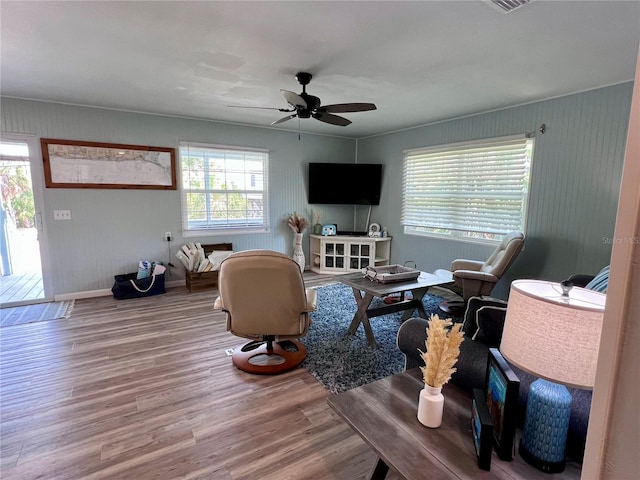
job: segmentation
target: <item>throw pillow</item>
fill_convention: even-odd
[[[602,293],[606,293],[607,292],[609,276],[610,266],[606,266],[598,273],[594,279],[589,282],[585,287],[587,289]]]
[[[507,307],[489,306],[483,306],[476,313],[476,319],[477,329],[472,338],[474,341],[478,341],[490,347],[499,347],[503,331]]]

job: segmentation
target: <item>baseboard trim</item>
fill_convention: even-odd
[[[93,298],[112,295],[111,289],[101,289],[95,290],[78,292],[56,295],[54,297],[54,301],[75,300],[80,299]],[[185,279],[180,279],[167,282],[165,282],[165,286],[169,288],[185,286]]]

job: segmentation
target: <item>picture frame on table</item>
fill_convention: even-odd
[[[497,348],[489,348],[484,396],[486,400],[486,404],[493,424],[493,442],[497,453],[500,459],[508,461],[513,459],[515,444],[515,430],[517,419],[517,412],[520,381]]]
[[[490,472],[493,441],[493,425],[484,394],[481,389],[473,389],[473,395],[471,417],[471,429],[479,468]]]
[[[41,144],[44,166],[45,187],[50,188],[134,189],[177,190],[176,160],[175,148],[170,148],[56,139],[42,138]]]

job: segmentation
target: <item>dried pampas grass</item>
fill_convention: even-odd
[[[451,319],[440,319],[439,316],[434,314],[430,319],[426,330],[427,338],[425,342],[426,352],[419,350],[425,363],[425,367],[420,367],[422,371],[424,382],[433,387],[439,388],[449,381],[452,375],[456,370],[454,366],[458,359],[460,351],[460,346],[464,338],[464,334],[461,330],[463,324],[457,323],[454,325]]]
[[[302,233],[309,225],[308,221],[304,217],[299,215],[295,212],[291,213],[285,221],[294,233]]]

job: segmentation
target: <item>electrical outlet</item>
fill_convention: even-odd
[[[168,243],[169,242],[172,240],[172,236],[171,232],[165,232],[165,239]]]
[[[54,210],[53,212],[54,216],[54,220],[71,220],[71,211],[69,210]]]

